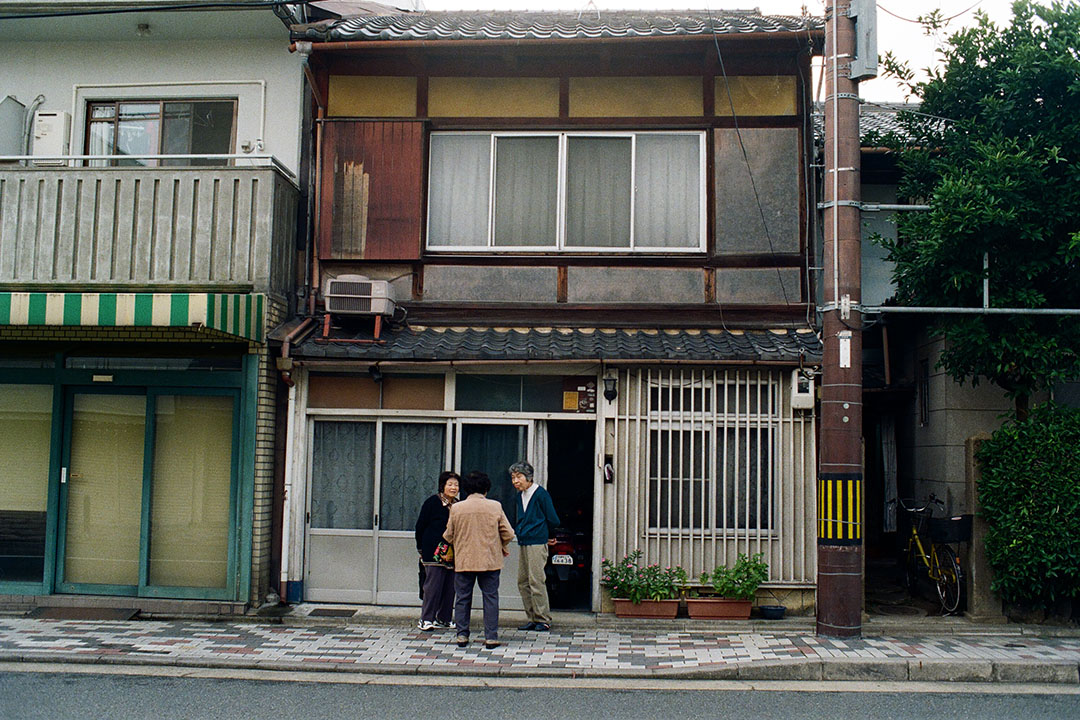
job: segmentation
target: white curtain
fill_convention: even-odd
[[[487,246],[488,231],[490,170],[490,135],[434,134],[431,137],[428,246],[436,247]]]
[[[632,142],[629,137],[570,137],[568,141],[567,160],[567,196],[566,247],[630,247],[631,162]]]
[[[548,484],[548,429],[546,420],[537,420],[535,423],[533,449],[530,455],[534,471],[534,481],[546,488]]]
[[[637,137],[636,161],[635,230],[635,247],[677,248],[698,248],[700,236],[700,135],[643,134]]]
[[[501,137],[496,140],[496,153],[494,246],[529,246],[554,247],[556,241],[558,168],[558,137]]]

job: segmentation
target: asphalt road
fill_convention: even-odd
[[[931,685],[919,683],[757,683],[710,681],[515,679],[481,679],[404,676],[348,676],[320,673],[287,673],[198,670],[171,668],[103,668],[37,665],[29,673],[7,663],[0,671],[0,718],[17,720],[85,718],[102,719],[143,718],[240,718],[308,720],[362,718],[419,720],[512,718],[546,720],[648,718],[859,718],[947,718],[989,720],[1001,718],[1032,720],[1080,717],[1080,690],[1077,686]]]

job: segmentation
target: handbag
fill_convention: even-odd
[[[454,553],[452,544],[442,541],[436,548],[434,552],[434,558],[438,561],[447,564],[452,564],[454,559]]]

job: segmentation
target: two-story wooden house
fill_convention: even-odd
[[[599,561],[641,549],[647,562],[683,565],[693,576],[744,553],[762,552],[771,567],[767,587],[794,608],[812,608],[815,579],[815,422],[811,371],[822,353],[813,325],[810,88],[810,59],[822,46],[821,20],[737,12],[664,14],[589,11],[579,14],[433,13],[347,19],[292,28],[316,93],[318,193],[307,284],[312,297],[307,320],[283,338],[281,367],[291,375],[285,478],[282,581],[291,600],[417,604],[414,519],[442,469],[486,471],[493,479],[492,495],[508,507],[513,496],[506,468],[517,459],[532,462],[568,528],[582,534],[590,547],[589,582],[576,604],[600,608]],[[502,583],[504,604],[518,603],[513,582]],[[517,554],[511,554],[503,577],[514,578]]]
[[[0,6],[4,50],[0,58],[0,266],[0,593],[6,606],[109,604],[148,611],[233,613],[263,598],[269,586],[276,372],[266,344],[266,333],[293,311],[303,75],[299,58],[287,52],[288,28],[265,4],[212,11],[165,3],[3,2]]]

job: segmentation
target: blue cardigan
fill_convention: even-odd
[[[530,501],[527,511],[523,509],[522,495],[518,493],[515,503],[515,518],[514,527],[519,545],[533,545],[546,544],[549,538],[553,536],[554,528],[561,524],[555,510],[549,493],[542,486],[537,486]]]

